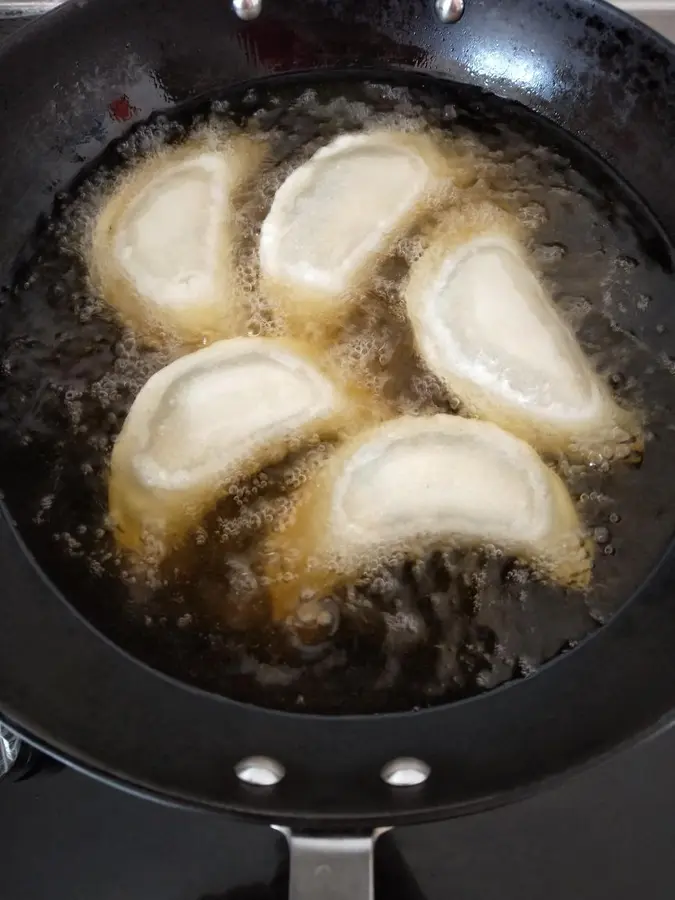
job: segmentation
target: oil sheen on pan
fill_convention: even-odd
[[[1,309],[0,450],[6,503],[30,549],[53,582],[96,627],[155,667],[206,689],[269,707],[331,713],[400,710],[450,702],[526,676],[593,633],[618,611],[649,572],[671,536],[675,486],[660,477],[675,453],[675,433],[671,428],[672,364],[652,349],[671,296],[671,252],[651,214],[602,163],[560,130],[515,105],[461,86],[374,83],[351,76],[313,85],[273,80],[139,126],[76,181],[36,232],[10,276]],[[515,223],[529,268],[615,408],[628,411],[643,463],[635,465],[635,454],[570,454],[566,446],[537,447],[543,465],[563,486],[593,569],[588,588],[546,576],[510,546],[433,543],[414,554],[399,553],[333,586],[328,595],[298,606],[289,620],[273,616],[266,541],[351,435],[348,427],[305,434],[259,470],[242,472],[153,564],[121,547],[107,512],[111,453],[137,396],[153,376],[203,345],[168,327],[159,340],[106,301],[86,264],[93,226],[113,188],[171,148],[192,147],[207,130],[222,140],[255,138],[266,147],[255,176],[236,198],[236,278],[243,318],[215,338],[285,340],[293,326],[286,295],[260,283],[259,236],[281,185],[320,150],[345,136],[371,131],[430,136],[455,163],[462,159],[461,204],[465,211],[489,205]],[[342,312],[310,337],[311,352],[338,382],[356,383],[361,396],[376,397],[368,429],[408,417],[466,416],[467,395],[424,359],[409,316],[405,288],[458,198],[451,191],[398,226],[354,281]]]

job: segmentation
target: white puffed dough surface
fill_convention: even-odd
[[[181,358],[156,373],[142,389],[131,408],[112,454],[109,493],[110,512],[121,545],[137,552],[151,547],[150,555],[163,556],[230,484],[284,457],[290,446],[316,435],[331,435],[349,420],[359,421],[360,409],[354,407],[354,399],[315,364],[308,349],[292,342],[265,338],[239,338],[219,342]]]
[[[487,204],[470,215],[450,214],[432,240],[429,249],[413,267],[404,297],[421,359],[463,403],[470,413],[497,423],[546,452],[565,452],[578,457],[613,460],[633,455],[641,446],[640,426],[635,416],[619,406],[583,352],[574,334],[557,312],[548,293],[532,269],[512,218]]]
[[[236,137],[203,139],[181,148],[164,151],[146,162],[117,184],[94,224],[90,246],[90,270],[95,287],[129,324],[153,334],[192,341],[239,334],[245,321],[244,297],[237,276],[235,260],[235,209],[238,193],[258,168],[264,154],[264,145],[248,137]]]
[[[260,251],[261,276],[266,293],[283,308],[293,322],[343,316],[382,257],[423,212],[439,202],[467,177],[467,165],[443,153],[440,144],[431,135],[382,130],[338,137],[294,171],[279,188],[261,230]]]
[[[493,424],[441,414],[427,417],[404,416],[373,428],[343,446],[299,498],[293,519],[284,530],[270,538],[268,549],[269,570],[276,613],[281,619],[292,612],[304,590],[328,593],[337,583],[355,577],[397,553],[423,555],[438,546],[452,544],[469,547],[490,545],[533,563],[545,576],[566,585],[587,586],[592,566],[578,514],[564,484],[528,444]]]

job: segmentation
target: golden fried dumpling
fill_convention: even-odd
[[[629,457],[641,447],[640,428],[635,416],[619,406],[583,352],[574,334],[556,311],[550,295],[531,268],[513,219],[487,204],[471,214],[456,213],[439,230],[426,253],[414,266],[404,295],[418,351],[423,361],[463,403],[470,414],[493,421],[547,452],[568,451],[572,456],[608,459]]]
[[[266,292],[284,307],[287,315],[297,321],[338,316],[343,313],[382,256],[421,213],[453,186],[452,175],[460,179],[465,172],[458,162],[455,171],[435,140],[427,135],[381,130],[368,133],[341,136],[317,152],[309,161],[292,172],[278,190],[261,230],[260,253],[261,272]]]
[[[120,544],[135,551],[154,545],[149,555],[161,557],[233,482],[281,459],[293,447],[315,435],[330,435],[350,416],[358,417],[350,396],[321,371],[305,348],[285,341],[265,338],[237,338],[219,342],[178,359],[151,377],[134,401],[112,454],[109,493],[110,513]]]
[[[587,551],[580,521],[565,485],[528,444],[491,423],[440,414],[428,417],[405,416],[379,425],[344,445],[300,496],[293,519],[268,541],[267,567],[274,612],[280,619],[292,613],[305,590],[325,595],[340,582],[363,573],[397,553],[420,555],[448,544],[470,547],[491,545],[535,564],[545,576],[566,585],[585,586],[589,582],[592,564]]]
[[[99,215],[92,234],[90,267],[93,281],[104,298],[135,326],[187,340],[234,335],[244,318],[233,256],[234,224],[234,196],[262,158],[262,145],[242,136],[221,141],[204,142],[164,152],[134,170],[116,187]]]

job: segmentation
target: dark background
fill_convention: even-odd
[[[672,900],[675,890],[672,850],[675,831],[675,729],[528,801],[474,818],[399,829],[391,835],[418,886],[403,883],[399,876],[379,894],[378,900],[595,900],[628,900],[640,895],[647,900]],[[137,799],[67,770],[16,783],[0,782],[0,896],[6,900],[218,900],[229,891],[257,884],[269,885],[285,855],[283,840],[267,827],[241,823],[216,816],[170,809]],[[276,900],[281,895],[256,888],[249,900]],[[248,900],[249,891],[236,891],[231,900]]]
[[[389,849],[399,850],[411,876],[409,882],[397,877],[380,891],[379,900],[420,897],[436,900],[625,900],[641,895],[650,900],[670,900],[675,894],[675,866],[671,861],[675,824],[675,729],[522,804],[471,819],[400,829],[389,838]],[[279,897],[269,888],[285,858],[284,841],[267,827],[240,823],[220,817],[170,809],[125,795],[72,771],[39,774],[23,782],[0,781],[0,898],[11,900],[218,900],[232,890],[232,899]],[[675,37],[675,13],[652,13],[650,23]],[[21,20],[0,18],[0,40],[19,25]],[[389,856],[383,850],[380,862],[388,866]]]

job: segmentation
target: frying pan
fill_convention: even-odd
[[[515,800],[533,789],[664,726],[675,706],[675,548],[655,547],[652,568],[615,617],[593,637],[531,677],[465,702],[378,716],[325,716],[280,712],[203,691],[141,663],[87,621],[39,567],[15,525],[22,505],[9,499],[22,465],[4,460],[0,478],[8,498],[0,523],[0,712],[14,731],[78,768],[115,785],[171,803],[253,817],[293,830],[293,891],[368,891],[374,830],[408,822],[469,814]],[[385,72],[426,84],[472,84],[519,103],[573,135],[618,175],[637,204],[648,210],[662,248],[675,243],[674,105],[675,48],[643,25],[599,0],[465,0],[462,18],[458,4],[423,0],[264,0],[261,13],[242,1],[243,19],[223,0],[74,0],[11,38],[0,52],[0,282],[9,283],[18,253],[58,193],[135,120],[209,92],[289,72]],[[674,353],[673,305],[666,291],[635,327],[660,359]],[[308,827],[329,837],[297,837]],[[667,249],[659,265],[669,275],[671,263]],[[665,503],[656,514],[667,521],[672,512]],[[661,486],[670,478],[664,458]]]

